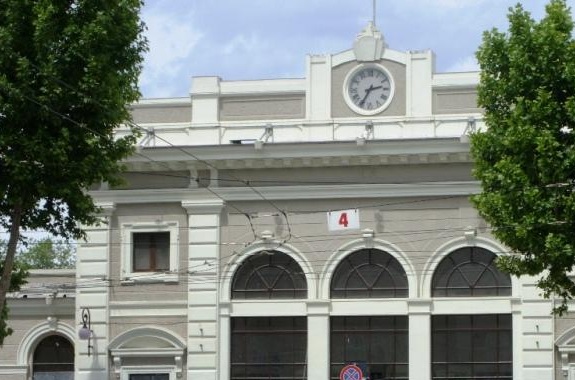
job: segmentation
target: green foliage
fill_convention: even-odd
[[[495,29],[484,33],[483,42],[477,53],[481,74],[478,90],[478,104],[485,109],[486,131],[475,133],[471,139],[471,148],[475,163],[474,175],[482,182],[482,193],[472,199],[482,216],[490,223],[497,238],[519,254],[500,259],[500,267],[514,275],[540,275],[539,286],[547,297],[557,294],[564,302],[555,311],[560,313],[566,310],[566,301],[575,296],[575,285],[568,275],[575,263],[575,135],[573,129],[575,125],[575,42],[572,37],[573,23],[570,12],[564,0],[551,0],[546,7],[546,15],[538,23],[519,5],[509,10],[509,30],[506,34]]]
[[[16,259],[25,269],[74,269],[76,261],[75,247],[68,243],[48,238],[43,238],[38,240],[33,240],[29,242],[27,248],[18,253]]]
[[[16,263],[13,268],[10,280],[10,285],[8,291],[19,291],[22,285],[26,284],[26,279],[28,275],[27,269],[23,265]],[[0,345],[2,345],[5,338],[13,333],[13,330],[8,326],[6,321],[8,317],[9,309],[5,301],[1,310],[0,311]],[[0,258],[4,257],[6,250],[6,242],[0,240]],[[3,268],[2,264],[0,264],[0,273]]]
[[[113,185],[119,182],[122,165],[120,161],[132,153],[137,131],[123,136],[115,136],[114,129],[130,119],[129,104],[140,98],[137,83],[147,42],[142,35],[144,26],[138,17],[143,0],[1,0],[0,8],[0,226],[10,231],[10,242],[0,283],[0,304],[4,302],[20,230],[41,229],[66,239],[84,237],[82,226],[98,223],[98,208],[85,190],[94,183],[107,182]]]

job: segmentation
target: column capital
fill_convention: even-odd
[[[424,315],[431,315],[432,299],[409,299],[408,302],[408,309],[410,315],[417,315],[415,314]]]
[[[99,214],[98,215],[102,217],[111,217],[114,212],[116,208],[116,204],[113,202],[97,202],[96,205],[100,210]]]
[[[181,203],[183,208],[187,211],[188,215],[193,214],[219,214],[225,205],[223,200],[197,201],[189,200],[183,200]]]

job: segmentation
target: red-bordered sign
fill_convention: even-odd
[[[342,380],[362,380],[363,376],[362,371],[357,365],[352,364],[344,366],[340,372],[339,379]]]

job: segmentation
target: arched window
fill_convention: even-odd
[[[34,351],[32,366],[34,380],[72,380],[74,377],[74,347],[68,339],[58,335],[51,335],[41,340]]]
[[[306,378],[307,360],[307,320],[305,316],[235,316],[231,318],[231,341],[230,362],[231,380],[244,380],[257,379],[296,380]],[[289,255],[276,251],[265,251],[245,259],[235,273],[232,283],[232,299],[243,299],[257,300],[262,308],[267,302],[269,310],[273,310],[277,305],[275,301],[266,301],[281,299],[292,302],[288,300],[307,298],[307,285],[306,278],[300,265]]]
[[[432,339],[432,380],[439,380],[448,378],[483,379],[494,379],[511,380],[513,377],[512,314],[458,314],[456,315],[432,315],[431,321]],[[509,275],[498,270],[495,264],[496,254],[479,247],[466,247],[453,251],[440,262],[432,278],[432,295],[436,297],[460,297],[511,296],[511,280]]]
[[[493,296],[507,296],[511,295],[511,280],[509,275],[502,272],[496,267],[495,263],[496,255],[488,250],[478,247],[465,247],[454,251],[442,260],[435,271],[432,281],[432,295],[436,297]]]
[[[296,261],[288,255],[284,253],[275,251],[265,251],[265,253],[252,256],[245,260],[237,270],[232,283],[232,299],[294,299],[307,297],[307,285],[305,276],[302,269]]]
[[[400,263],[392,256],[386,252],[375,249],[362,249],[347,256],[337,267],[334,273],[331,283],[331,298],[402,298],[408,296],[408,283],[406,274]]]

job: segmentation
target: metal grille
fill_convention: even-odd
[[[511,315],[432,315],[432,380],[453,379],[467,380],[490,379],[512,380],[512,324]]]
[[[467,247],[456,250],[443,259],[438,266],[434,274],[432,282],[432,295],[435,297],[455,297],[478,296],[507,296],[511,295],[511,280],[509,275],[502,272],[495,266],[496,255],[488,250],[477,247]]]
[[[307,322],[305,317],[233,317],[231,321],[231,380],[260,380],[264,379],[299,380],[306,379],[307,337]]]
[[[375,249],[363,249],[347,256],[337,267],[334,273],[331,285],[331,298],[403,298],[408,296],[408,285],[406,273],[398,261],[392,256],[386,252]]]
[[[352,317],[331,317],[331,329],[330,354],[331,370],[330,379],[338,380],[340,371],[346,364],[355,363],[365,372],[363,376],[373,380],[404,380],[408,379],[408,316],[356,316]]]
[[[252,256],[245,260],[237,270],[232,283],[232,299],[301,299],[307,297],[307,285],[305,276],[299,264],[287,254],[275,251],[270,252],[266,251],[266,253]]]

